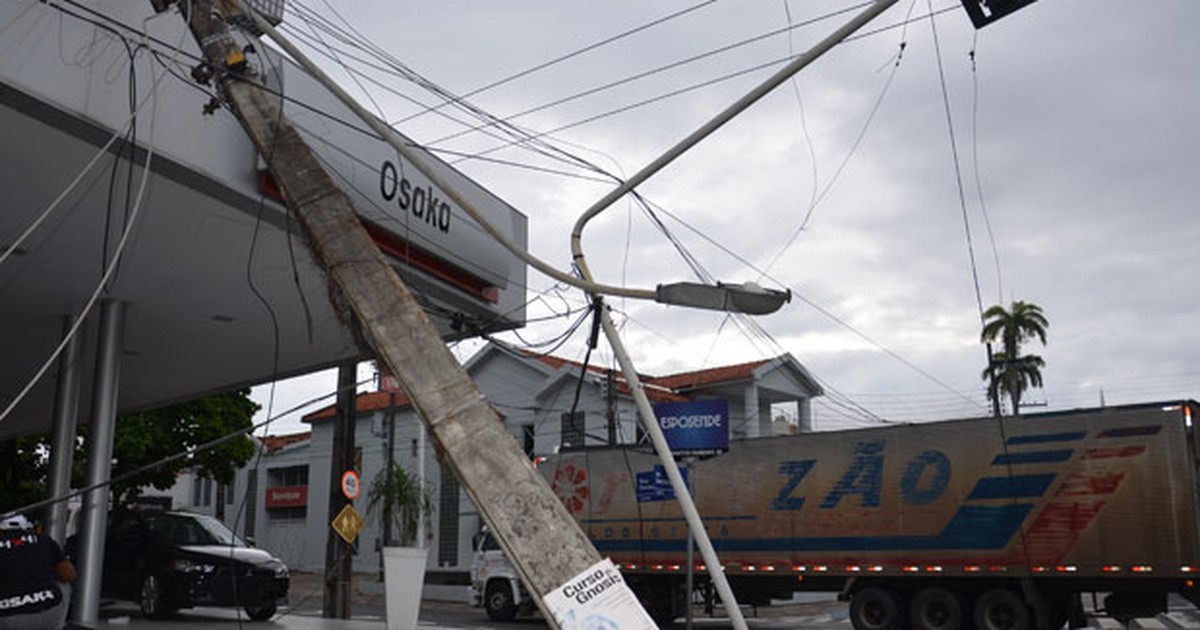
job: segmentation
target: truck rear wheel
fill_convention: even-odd
[[[508,584],[499,580],[495,580],[487,584],[484,600],[485,610],[489,620],[503,622],[512,621],[516,614],[516,606],[512,590]]]
[[[1003,588],[997,588],[985,592],[975,602],[974,618],[977,630],[1030,630],[1032,616],[1031,611],[1019,594],[1011,590]]]
[[[910,620],[913,630],[961,630],[969,617],[969,609],[965,598],[956,591],[940,587],[932,587],[920,590],[910,603]]]
[[[903,605],[899,596],[891,589],[879,587],[867,587],[854,594],[851,601],[849,613],[851,622],[855,630],[896,630],[903,626],[905,620]]]

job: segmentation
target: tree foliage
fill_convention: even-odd
[[[248,435],[254,413],[261,407],[248,397],[250,391],[244,389],[153,410],[120,416],[115,424],[111,479],[182,453],[189,455],[152,468],[129,479],[114,483],[111,490],[118,505],[137,496],[140,488],[147,486],[165,490],[173,486],[180,471],[195,468],[198,475],[226,484],[232,482],[237,470],[249,462],[255,451],[253,440]],[[19,464],[0,467],[0,512],[17,508],[47,498],[51,439],[49,434],[15,439],[0,444],[0,458]],[[83,486],[88,457],[87,438],[89,426],[80,428],[75,450],[72,487]],[[242,432],[219,445],[203,451],[192,452],[204,443]]]
[[[981,375],[988,384],[989,400],[998,401],[1003,394],[1008,396],[1014,415],[1019,415],[1020,403],[1024,393],[1033,387],[1042,388],[1043,380],[1041,369],[1046,365],[1042,357],[1032,354],[1021,355],[1021,348],[1024,343],[1035,338],[1045,345],[1049,324],[1041,308],[1035,304],[1022,301],[1013,301],[1007,310],[1001,305],[995,305],[984,311],[984,323],[981,333],[981,343],[1001,342],[1001,350],[990,352],[990,362]]]
[[[125,415],[118,420],[115,433],[113,477],[116,477],[239,431],[248,431],[259,405],[250,399],[247,389],[149,411]],[[197,474],[223,484],[231,484],[238,469],[245,465],[254,454],[254,444],[249,435],[243,434],[211,449],[192,453],[188,457],[160,466],[113,485],[113,491],[119,503],[137,496],[139,487],[150,486],[165,491],[172,487],[179,472],[189,468],[197,468]]]
[[[416,542],[419,526],[422,522],[428,527],[433,510],[431,489],[422,484],[418,476],[409,473],[401,466],[392,464],[391,468],[382,470],[375,476],[368,490],[368,514],[391,520],[394,535],[400,546],[413,546]]]
[[[41,439],[34,437],[22,437],[0,443],[0,459],[4,464],[0,469],[0,515],[8,511],[46,498],[49,460],[47,448]]]

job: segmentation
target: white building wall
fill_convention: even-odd
[[[255,537],[259,545],[281,556],[294,570],[323,571],[326,543],[331,531],[327,511],[334,421],[324,420],[312,423],[312,436],[308,442],[288,446],[274,454],[264,455],[258,463]],[[504,352],[497,352],[469,365],[471,376],[498,413],[518,445],[523,445],[523,426],[535,426],[534,455],[547,455],[559,451],[562,435],[562,414],[569,412],[574,400],[578,369],[553,370],[535,362],[513,357]],[[368,520],[359,537],[353,570],[368,573],[379,570],[380,558],[377,546],[383,535],[379,515],[369,514],[367,496],[370,486],[386,462],[386,437],[372,433],[372,425],[383,426],[386,410],[358,414],[354,444],[361,452],[363,493],[353,506]],[[302,523],[273,520],[263,503],[271,469],[306,464],[309,468],[308,514]],[[432,515],[432,526],[424,541],[429,550],[427,570],[466,571],[470,567],[470,541],[483,522],[465,492],[458,490],[457,553],[451,558],[441,557],[440,511]],[[577,409],[585,413],[588,448],[603,446],[606,440],[606,399],[597,375],[589,374],[579,391]],[[417,447],[420,424],[409,406],[396,411],[395,463],[417,474]],[[617,397],[618,443],[633,444],[638,436],[638,419],[634,403],[625,396]],[[432,440],[425,441],[424,471],[436,508],[440,510],[441,470]],[[731,421],[744,416],[745,399],[729,398]],[[247,471],[239,474],[237,486],[244,493]],[[702,398],[714,396],[716,392],[694,392]]]
[[[607,445],[607,405],[602,389],[593,376],[589,376],[579,390],[578,403],[575,402],[577,380],[573,378],[560,378],[549,387],[536,399],[531,401],[538,409],[535,418],[537,437],[536,452],[543,455],[556,453],[563,446],[562,416],[573,410],[584,413],[585,438],[583,444],[570,446],[597,447]],[[632,402],[619,399],[617,406],[619,423],[617,430],[618,443],[633,443],[637,435],[633,420],[637,417]]]
[[[312,436],[305,446],[295,445],[263,458],[260,464],[258,519],[255,536],[258,545],[275,553],[296,570],[316,571],[323,570],[327,537],[330,531],[327,512],[333,421],[314,422]],[[562,413],[568,411],[574,394],[572,379],[566,379],[547,394],[548,405],[534,396],[545,383],[545,373],[523,368],[522,362],[499,356],[473,375],[484,394],[502,416],[504,423],[519,446],[523,441],[523,425],[536,426],[536,454],[552,454],[559,446]],[[361,449],[363,493],[353,506],[368,520],[358,538],[354,566],[355,572],[374,572],[380,567],[377,546],[382,539],[381,516],[369,513],[367,493],[376,476],[386,464],[386,437],[372,433],[373,423],[384,424],[385,411],[359,414],[356,425],[355,448]],[[424,541],[430,551],[427,569],[461,571],[469,568],[471,539],[481,526],[481,517],[465,492],[458,490],[457,555],[451,559],[440,557],[439,504],[441,488],[441,469],[431,440],[426,440],[424,463],[426,479],[435,503],[432,525]],[[269,481],[269,469],[307,464],[309,468],[309,488],[307,516],[304,522],[274,520],[262,504]],[[396,412],[395,462],[410,472],[418,474],[416,448],[420,426],[410,407],[404,407]],[[600,445],[605,434],[604,401],[595,384],[588,382],[582,389],[579,408],[586,413],[589,446]],[[619,434],[631,442],[636,435],[632,406],[623,400]],[[245,489],[244,479],[239,478],[239,488]]]
[[[302,570],[321,570],[324,565],[324,548],[322,537],[324,512],[318,513],[317,504],[324,504],[323,498],[328,491],[328,468],[330,459],[327,451],[323,453],[313,445],[311,438],[307,443],[300,443],[286,447],[273,454],[265,454],[257,461],[257,480],[254,498],[254,536],[256,545],[268,550],[280,557],[292,568]],[[299,466],[308,466],[308,499],[305,516],[301,518],[281,518],[265,506],[266,491],[273,485],[271,471]],[[321,428],[314,427],[314,437]]]
[[[331,485],[330,470],[334,422],[320,420],[312,425],[312,436],[307,442],[282,449],[279,453],[264,456],[260,464],[257,519],[255,537],[257,545],[273,552],[295,570],[323,571],[328,538],[332,532],[328,510],[329,493]],[[361,455],[362,468],[359,472],[364,489],[353,505],[367,521],[356,541],[357,546],[353,564],[355,572],[374,572],[380,567],[377,546],[382,539],[381,515],[370,513],[367,496],[371,484],[386,464],[386,437],[372,433],[372,425],[377,415],[381,421],[385,415],[383,411],[358,415],[355,434],[355,448]],[[306,514],[303,520],[277,518],[265,507],[263,498],[270,483],[270,470],[293,466],[308,466],[308,498]],[[412,473],[418,474],[414,444],[418,437],[418,422],[410,409],[404,408],[396,413],[395,462]],[[439,491],[438,467],[432,444],[426,444],[425,471],[435,502]],[[435,549],[438,539],[432,530],[425,542]],[[431,554],[430,567],[436,567],[436,554]],[[241,491],[245,491],[244,481],[239,478]]]

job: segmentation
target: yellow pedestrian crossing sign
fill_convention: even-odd
[[[332,527],[346,543],[352,544],[362,529],[365,523],[365,519],[354,509],[352,505],[347,504],[334,519],[331,524]]]

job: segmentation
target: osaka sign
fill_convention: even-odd
[[[702,400],[680,403],[661,403],[654,405],[655,415],[671,449],[677,455],[713,454],[728,451],[729,447],[729,423],[728,402],[724,400]]]

